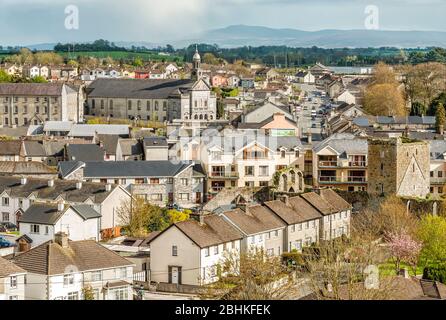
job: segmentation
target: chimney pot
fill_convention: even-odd
[[[282,195],[280,198],[280,200],[288,206],[289,204],[289,199],[288,195]]]
[[[81,190],[82,188],[82,182],[77,182],[76,184],[76,188],[77,190]]]
[[[57,207],[60,212],[64,210],[65,206],[63,202],[59,202]]]
[[[48,187],[53,187],[54,185],[54,181],[55,180],[51,179],[49,180],[48,181]]]
[[[204,214],[203,213],[199,215],[199,221],[200,225],[204,225],[205,224],[204,221]]]
[[[112,188],[112,185],[110,184],[106,184],[105,188],[106,190],[106,192],[110,192]]]
[[[26,177],[22,177],[20,181],[21,185],[26,185],[27,181],[27,178]]]

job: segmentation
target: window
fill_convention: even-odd
[[[113,110],[113,100],[110,100],[109,103],[109,109],[112,110]]]
[[[205,248],[204,249],[204,253],[205,257],[208,257],[210,255],[209,252],[209,247]]]
[[[245,187],[254,187],[254,181],[245,181]]]
[[[150,111],[150,101],[147,101],[146,106],[146,110],[149,111]]]
[[[150,178],[150,184],[159,184],[160,182],[159,178]]]
[[[269,183],[268,181],[259,181],[259,186],[262,187],[268,187]]]
[[[17,276],[11,276],[10,279],[10,288],[15,289],[13,288],[17,288]]]
[[[127,300],[128,298],[128,289],[126,288],[119,288],[111,290],[110,289],[110,294],[113,300]]]
[[[254,166],[245,166],[245,176],[253,176],[254,174]]]
[[[300,157],[300,153],[299,150],[296,150],[295,153],[295,157],[298,158]]]
[[[167,184],[173,184],[173,178],[167,178]]]
[[[9,198],[7,197],[2,197],[2,206],[9,206]]]
[[[128,110],[131,110],[132,108],[132,102],[130,99],[128,102]]]
[[[8,106],[5,105],[4,108],[4,113],[8,113],[9,111],[8,110]]]
[[[40,110],[39,106],[36,106],[36,113],[39,113],[40,111]]]
[[[9,222],[9,213],[7,212],[3,212],[2,215],[2,221],[5,222]]]
[[[298,227],[298,231],[302,231],[302,224],[298,224],[297,227]]]
[[[430,171],[430,177],[434,177],[434,172],[432,171]]]
[[[144,178],[135,178],[135,184],[144,184]]]
[[[302,240],[299,240],[295,242],[295,249],[300,250],[302,249]]]
[[[442,178],[443,176],[443,171],[438,171],[438,178]]]
[[[267,233],[266,234],[266,240],[269,240],[271,236],[271,233],[269,232]]]
[[[274,236],[277,237],[279,236],[279,230],[275,230],[274,232]]]
[[[305,240],[305,246],[310,246],[312,243],[312,238],[311,237],[307,237]]]
[[[308,220],[305,224],[305,229],[309,229],[309,222]]]
[[[258,241],[259,243],[263,241],[263,239],[262,235],[259,235],[258,237]]]
[[[188,186],[188,179],[186,178],[181,178],[180,181],[181,185],[184,186]]]
[[[151,196],[151,200],[156,201],[162,201],[162,194],[152,194]]]
[[[122,268],[115,269],[116,280],[117,279],[127,278],[127,268],[124,267]]]
[[[178,249],[176,245],[172,246],[172,256],[178,256]]]
[[[268,176],[269,174],[269,167],[267,166],[260,166],[259,169],[259,175],[262,176]]]
[[[219,252],[219,246],[217,245],[218,246],[214,246],[214,255],[217,255]]]
[[[295,231],[295,225],[292,225],[291,228],[291,233],[294,233]]]
[[[286,151],[282,150],[281,153],[281,158],[285,158],[286,154]]]
[[[314,230],[315,226],[315,222],[313,219],[311,222],[311,228],[313,228]]]
[[[255,238],[253,235],[250,240],[251,240],[251,244],[254,244],[255,242]]]
[[[179,199],[185,201],[189,201],[190,197],[189,193],[180,193],[179,195]]]
[[[63,283],[64,287],[69,286],[74,284],[74,274],[67,274],[69,275],[64,275],[63,278]]]
[[[91,276],[91,280],[94,281],[102,281],[102,271],[94,271],[96,272],[92,272]]]
[[[32,224],[30,227],[30,233],[35,234],[39,234],[40,232],[40,226],[36,224]]]
[[[4,121],[5,125],[8,125],[9,123],[9,121],[7,117],[5,117]]]
[[[18,114],[18,106],[15,106],[14,109],[14,114]]]
[[[16,295],[12,296],[9,296],[9,300],[18,300],[18,296]]]
[[[158,101],[155,101],[155,111],[158,111],[159,109],[159,105]]]
[[[163,111],[167,111],[167,103],[165,100],[163,103]]]
[[[267,255],[269,256],[273,256],[274,254],[274,250],[272,247],[271,249],[267,249]]]
[[[45,226],[45,235],[48,235],[49,233],[49,226]]]
[[[69,294],[68,292],[67,299],[68,300],[79,300],[78,296],[78,292],[70,292]]]

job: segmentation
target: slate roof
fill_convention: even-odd
[[[114,135],[118,135],[121,137],[129,137],[129,130],[130,130],[128,125],[122,125],[100,124],[96,125],[82,124],[74,124],[72,128],[68,134],[68,136],[73,137],[93,137],[97,134],[99,135],[103,134]]]
[[[57,173],[55,169],[51,168],[40,162],[33,162],[23,161],[19,162],[7,161],[0,161],[0,174],[17,175],[48,174],[52,175]]]
[[[317,144],[315,144],[314,150],[316,154],[323,149],[328,146],[336,150],[341,157],[346,158],[350,154],[368,154],[368,143],[367,139],[357,137],[352,134],[346,133],[339,133],[331,136]]]
[[[80,190],[76,189],[76,181],[62,180],[54,179],[54,187],[48,187],[48,179],[38,179],[28,178],[26,184],[22,185],[20,182],[20,177],[0,176],[0,193],[5,191],[12,197],[18,197],[25,198],[34,193],[37,199],[54,201],[60,196],[68,202],[82,203],[89,199],[90,199],[95,203],[102,203],[108,196],[111,192],[107,192],[105,189],[105,184],[97,183],[83,182]],[[117,187],[118,186],[112,186],[112,191]]]
[[[47,121],[44,123],[43,130],[44,131],[57,131],[66,132],[70,131],[74,123],[70,121]]]
[[[115,135],[99,134],[98,137],[99,141],[101,142],[106,153],[107,154],[112,155],[116,155],[116,150],[118,142],[119,138],[120,139],[119,135]]]
[[[143,152],[142,147],[140,143],[137,139],[120,139],[118,142],[121,152],[123,156],[137,155],[141,155]]]
[[[303,198],[314,207],[321,213],[324,215],[329,215],[338,212],[338,211],[335,207],[335,206],[330,203],[324,198],[314,192],[308,192],[310,193],[305,193],[300,196]]]
[[[13,263],[1,257],[0,258],[0,279],[6,277],[17,274],[26,273],[26,271]]]
[[[49,241],[18,255],[12,259],[15,264],[29,272],[46,275],[56,275],[66,273],[67,268],[74,266],[80,271],[88,271],[129,266],[134,264],[116,253],[106,248],[97,242],[89,240],[84,241],[69,241],[69,248],[64,248],[54,241]]]
[[[22,145],[22,141],[18,140],[8,140],[4,141],[0,141],[0,155],[19,155],[21,150]]]
[[[192,164],[186,162],[174,163],[167,161],[110,161],[94,162],[68,161],[59,163],[59,171],[63,177],[65,177],[81,165],[85,164],[84,173],[84,178],[110,178],[119,177],[123,178],[152,177],[173,177],[191,165]]]
[[[248,235],[255,234],[272,230],[285,227],[285,224],[274,214],[267,208],[263,206],[258,205],[248,207],[245,211],[238,208],[232,211],[226,212],[223,214],[230,220],[238,226],[244,233]]]
[[[345,200],[333,190],[331,189],[321,189],[320,192],[320,196],[324,199],[338,211],[343,211],[348,210],[352,208],[351,204],[349,203]]]
[[[122,97],[138,99],[166,99],[175,92],[190,89],[195,82],[189,79],[183,80],[155,80],[143,79],[145,80],[137,79],[98,79],[93,81],[88,88],[92,90],[88,95],[89,98],[120,98]]]
[[[58,211],[58,204],[35,203],[30,206],[19,219],[19,222],[24,223],[33,223],[49,225],[55,225],[58,220],[62,217],[64,211]]]
[[[270,201],[263,203],[267,207],[277,215],[284,221],[289,225],[294,224],[300,223],[317,219],[321,218],[321,214],[304,200],[298,196],[299,197],[293,197],[289,199],[289,205],[287,205],[283,202],[279,200]]]
[[[36,141],[24,141],[24,150],[25,156],[32,157],[40,157],[45,156],[47,155],[44,147],[42,142]]]
[[[104,161],[104,150],[97,145],[93,144],[67,144],[66,148],[67,154],[67,158],[70,161]]]
[[[0,95],[10,95],[33,96],[60,96],[62,93],[63,84],[41,83],[0,83]]]
[[[70,207],[74,210],[85,220],[87,220],[101,217],[101,214],[94,209],[91,205],[81,204],[77,204],[79,205],[71,205]]]
[[[167,138],[163,137],[147,137],[143,139],[143,143],[145,148],[149,148],[154,147],[154,148],[163,147],[168,147]]]
[[[237,240],[241,240],[243,237],[242,233],[240,232],[228,222],[221,217],[216,215],[211,215],[203,217],[204,225],[195,220],[190,220],[177,223],[174,225],[180,230],[201,248],[203,248]],[[152,241],[157,238],[156,236]]]

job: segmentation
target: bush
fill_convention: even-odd
[[[446,266],[441,266],[437,267],[428,267],[424,268],[423,273],[423,279],[435,281],[439,281],[440,282],[446,284]]]

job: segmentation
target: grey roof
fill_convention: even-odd
[[[353,119],[353,123],[358,126],[362,127],[366,127],[370,126],[369,119],[365,117],[357,117]]]
[[[67,154],[67,158],[71,161],[104,161],[104,150],[97,145],[93,144],[69,144],[66,146]]]
[[[357,117],[352,121],[359,126],[367,126],[371,125],[375,123],[383,125],[398,124],[404,124],[415,125],[419,124],[432,126],[435,125],[435,117],[433,116],[375,116],[370,116],[366,117]]]
[[[67,132],[70,131],[74,123],[70,121],[46,121],[44,124],[43,131],[63,131]]]
[[[84,204],[80,205],[72,205],[71,208],[77,212],[84,220],[87,220],[101,217],[100,213],[95,210],[92,206]]]
[[[34,195],[36,199],[48,201],[54,201],[60,197],[66,201],[72,203],[83,203],[90,199],[97,204],[102,203],[117,186],[113,185],[110,192],[106,191],[105,184],[97,183],[83,182],[81,190],[76,188],[76,181],[69,181],[54,179],[54,187],[48,187],[48,179],[40,179],[28,178],[25,185],[20,184],[20,177],[0,176],[0,193],[5,192],[6,191],[11,197],[24,198]]]
[[[444,160],[444,156],[443,156],[446,152],[446,141],[444,140],[434,140],[430,141],[430,154],[431,160]]]
[[[17,175],[22,175],[42,174],[46,175],[51,174],[49,175],[58,173],[53,168],[48,166],[43,163],[39,162],[22,161],[18,162],[12,161],[0,161],[0,174]]]
[[[106,153],[107,154],[111,155],[115,155],[118,142],[119,138],[120,139],[119,135],[115,135],[99,134],[98,136],[99,140],[103,147]]]
[[[328,146],[332,148],[338,152],[341,156],[345,156],[349,154],[368,154],[368,143],[367,139],[357,137],[351,134],[345,133],[340,134],[335,134],[315,145],[314,150],[316,153]]]
[[[143,139],[144,148],[149,148],[153,147],[155,148],[162,147],[166,147],[168,146],[167,139],[166,137],[147,137]]]
[[[136,139],[120,139],[118,143],[122,154],[123,156],[136,155],[141,155],[143,152],[140,142]]]
[[[51,225],[55,225],[59,218],[63,215],[64,211],[58,211],[58,204],[36,203],[30,206],[19,219],[18,221],[22,223],[33,223]]]
[[[0,95],[9,95],[34,96],[60,96],[62,93],[63,84],[41,83],[0,83]]]
[[[44,144],[38,141],[24,141],[24,148],[25,156],[32,157],[32,156],[36,157],[41,156],[46,156],[47,154],[43,145]]]
[[[91,84],[87,89],[92,90],[88,95],[89,98],[102,97],[114,98],[127,97],[125,98],[148,99],[166,99],[171,95],[179,90],[183,90],[191,88],[194,83],[194,81],[188,79],[184,80],[150,80],[128,79],[97,79],[91,83]]]
[[[95,162],[67,161],[59,163],[59,171],[63,178],[65,177],[74,171],[78,167],[84,164],[84,178],[127,178],[150,177],[173,177],[193,164],[184,162],[174,163],[170,161],[111,161]]]
[[[0,141],[0,155],[19,155],[21,150],[22,145],[22,141],[18,140],[2,140],[4,141]]]
[[[94,137],[96,133],[99,135],[101,134],[118,135],[122,137],[129,137],[129,130],[130,130],[128,125],[121,125],[91,124],[93,125],[85,124],[75,124],[72,128],[68,134],[68,136],[75,137]]]

